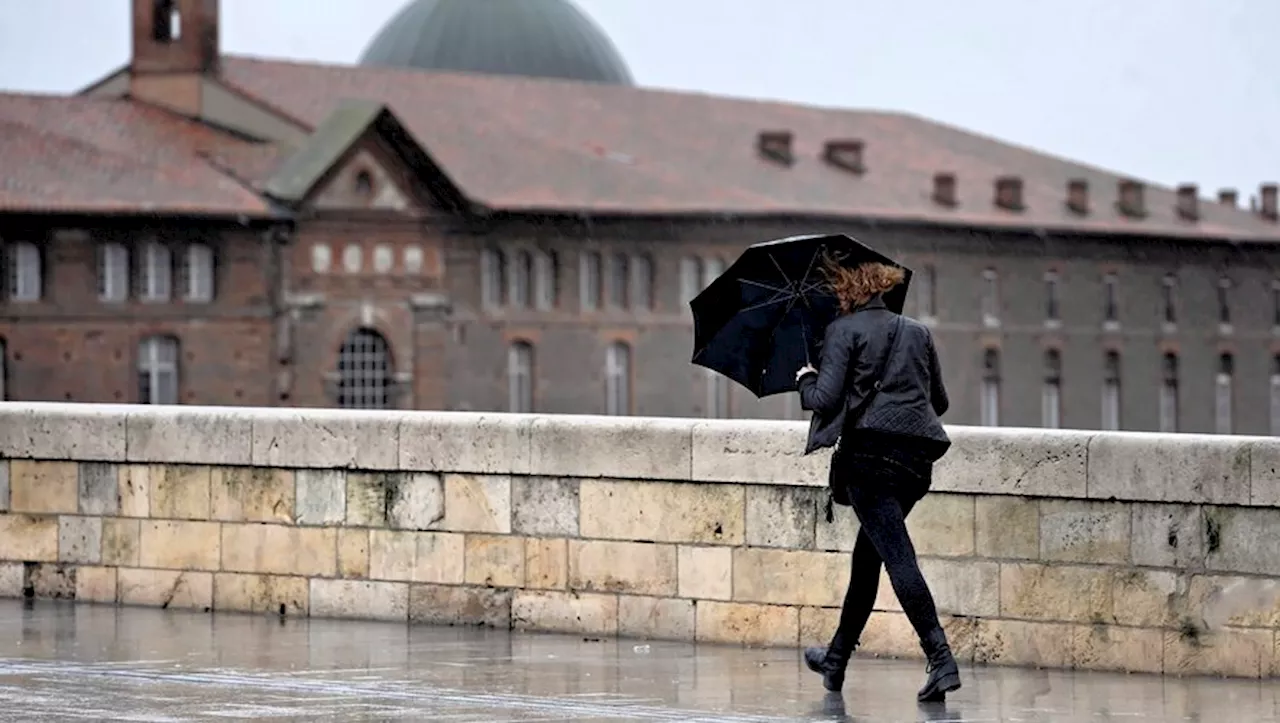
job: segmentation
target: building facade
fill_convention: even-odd
[[[1280,232],[1275,185],[1264,184],[1246,208],[1230,193],[1204,201],[1195,187],[1160,188],[902,114],[830,110],[638,89],[614,56],[599,70],[574,66],[592,60],[537,54],[566,41],[529,39],[521,69],[495,68],[471,42],[462,59],[439,48],[404,55],[425,68],[385,68],[391,54],[369,51],[379,65],[331,66],[224,56],[217,49],[218,4],[212,0],[134,0],[134,50],[130,64],[74,97],[0,96],[0,227],[5,285],[0,300],[0,377],[6,400],[323,406],[802,419],[794,394],[762,400],[692,364],[690,299],[751,243],[800,233],[849,232],[916,271],[907,311],[934,326],[953,402],[950,423],[1247,434],[1280,434]],[[558,79],[520,78],[530,66]],[[452,1],[419,2],[435,13]]]

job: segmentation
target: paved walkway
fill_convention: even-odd
[[[1280,684],[981,668],[966,671],[966,686],[943,707],[918,708],[912,696],[923,675],[919,663],[859,660],[843,698],[824,695],[817,678],[802,669],[796,652],[515,634],[498,631],[330,621],[282,621],[268,617],[205,614],[0,600],[0,721],[61,720],[168,721],[252,720],[447,721],[678,721],[694,723],[767,723],[786,721],[1178,721],[1280,721]]]

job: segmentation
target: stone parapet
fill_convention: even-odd
[[[835,625],[858,523],[840,507],[833,525],[823,519],[826,455],[801,456],[806,426],[800,423],[433,413],[0,403],[0,595],[239,612],[400,620],[412,623],[484,625],[581,634],[788,646],[824,641]],[[960,656],[972,662],[1181,674],[1280,677],[1280,439],[953,428],[954,448],[937,466],[934,490],[908,519],[923,566]],[[919,657],[919,646],[885,579],[861,649],[867,654]]]

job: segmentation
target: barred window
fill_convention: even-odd
[[[339,350],[338,365],[338,405],[343,408],[362,409],[390,409],[393,381],[392,363],[389,345],[382,335],[372,329],[360,328],[351,332]]]

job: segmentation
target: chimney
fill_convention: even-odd
[[[1121,214],[1131,218],[1143,218],[1146,214],[1144,200],[1144,187],[1142,183],[1132,180],[1121,180],[1118,184],[1118,194],[1117,207]]]
[[[776,162],[786,165],[791,165],[794,159],[792,149],[793,134],[789,131],[762,131],[758,138],[758,149],[761,155]]]
[[[1275,183],[1265,183],[1260,186],[1260,208],[1259,212],[1262,217],[1270,221],[1277,221],[1280,216],[1280,186]]]
[[[1067,184],[1067,195],[1066,204],[1069,210],[1076,214],[1083,215],[1089,213],[1088,185],[1087,181],[1083,179],[1070,179]]]
[[[1199,219],[1198,194],[1198,187],[1194,184],[1183,184],[1177,187],[1177,195],[1176,208],[1179,218],[1189,221],[1195,221]]]
[[[219,0],[132,0],[132,54],[130,64],[130,95],[139,100],[164,107],[187,116],[200,116],[203,78],[217,74],[220,54],[219,39]]]
[[[956,177],[954,173],[948,172],[940,172],[934,175],[933,186],[933,200],[940,205],[949,207],[953,207],[957,205],[956,193]]]
[[[1238,198],[1238,192],[1234,189],[1229,189],[1223,188],[1218,193],[1218,197],[1220,205],[1228,206],[1234,208],[1237,206]]]
[[[865,173],[864,156],[865,145],[863,141],[855,139],[845,139],[843,140],[831,140],[826,143],[824,154],[824,159],[830,164],[857,174]]]
[[[1017,211],[1023,210],[1023,186],[1021,177],[1011,176],[996,178],[995,187],[995,205],[1006,210]]]

